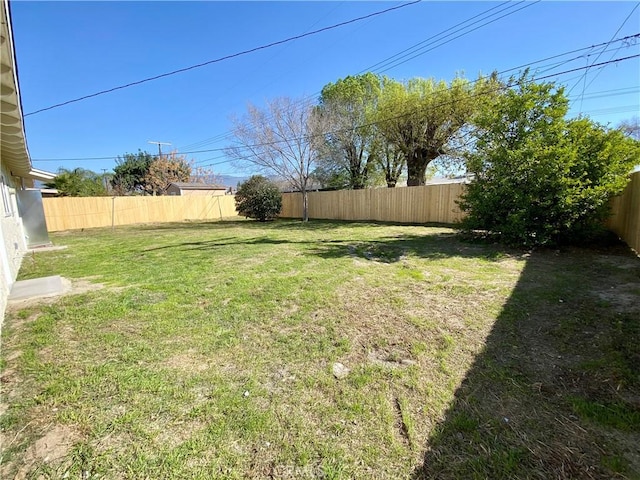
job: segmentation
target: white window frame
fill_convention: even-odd
[[[2,198],[3,205],[4,209],[4,217],[13,217],[15,212],[14,207],[14,202],[12,196],[15,196],[15,189],[10,188],[6,183],[5,175],[0,175],[0,187]]]

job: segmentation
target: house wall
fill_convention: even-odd
[[[222,196],[226,194],[226,189],[213,190],[187,189],[181,189],[174,185],[170,185],[167,189],[167,195],[178,196]]]
[[[6,167],[2,165],[0,169],[1,176],[0,183],[0,194],[1,198],[0,207],[0,313],[3,319],[6,307],[7,297],[16,278],[22,261],[23,256],[27,249],[23,229],[22,220],[18,215],[15,191],[17,185]]]
[[[173,185],[169,185],[169,186],[166,191],[167,195],[172,195],[174,196],[181,195],[181,191],[177,186]]]

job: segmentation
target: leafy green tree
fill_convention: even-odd
[[[43,184],[48,188],[52,188],[57,189],[60,196],[73,196],[77,197],[98,196],[103,196],[107,194],[102,176],[90,170],[86,170],[82,168],[77,168],[72,170],[60,168],[54,180]]]
[[[379,104],[378,115],[379,128],[386,141],[393,146],[404,155],[408,177],[407,182],[409,186],[424,185],[427,167],[434,159],[451,154],[451,146],[472,118],[477,105],[473,98],[474,86],[468,81],[462,78],[455,78],[450,84],[432,79],[414,78],[404,84],[385,77]]]
[[[342,171],[348,180],[347,188],[362,189],[368,185],[370,172],[376,167],[377,149],[379,142],[375,141],[379,134],[376,126],[371,123],[381,91],[381,78],[370,72],[362,75],[350,76],[328,84],[321,91],[320,104],[315,113],[324,118],[323,125],[327,129],[322,146],[320,162],[329,170]]]
[[[504,242],[526,246],[549,245],[585,239],[600,228],[608,212],[608,200],[623,189],[627,181],[627,176],[638,157],[638,143],[616,130],[609,130],[586,119],[566,121],[568,101],[562,88],[552,83],[534,83],[524,74],[519,79],[510,81],[514,86],[503,93],[490,108],[483,109],[476,119],[478,134],[475,151],[468,155],[467,169],[475,175],[462,198],[460,206],[468,215],[462,224],[466,230],[481,229],[499,235]]]
[[[236,208],[239,214],[249,218],[253,218],[263,222],[272,220],[278,216],[282,207],[282,195],[277,186],[265,177],[259,175],[255,175],[239,185],[235,196]]]
[[[314,180],[320,184],[321,188],[331,190],[339,190],[352,188],[350,186],[348,174],[345,170],[331,163],[327,162],[319,161],[317,166],[314,170],[312,175]]]
[[[137,154],[132,154],[128,153],[121,157],[117,158],[113,176],[111,183],[114,192],[119,195],[125,195],[144,194],[146,190],[146,177],[149,171],[149,167],[156,157],[146,152],[139,150]]]

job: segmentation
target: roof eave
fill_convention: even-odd
[[[10,9],[8,0],[2,0],[0,34],[0,110],[1,114],[0,123],[0,157],[3,164],[7,165],[12,174],[20,176],[26,176],[32,170],[32,166],[26,140],[21,100],[17,72],[17,68],[11,21]]]

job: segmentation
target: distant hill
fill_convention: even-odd
[[[249,179],[251,175],[242,176],[224,175],[216,175],[216,183],[228,187],[233,187],[234,192],[238,185],[238,184],[243,182]],[[281,184],[285,185],[286,183],[274,176],[267,175],[267,178],[279,185]]]
[[[221,175],[216,175],[219,183],[224,186],[229,187],[233,187],[234,191],[237,188],[238,184],[247,180],[251,176],[243,176]]]

